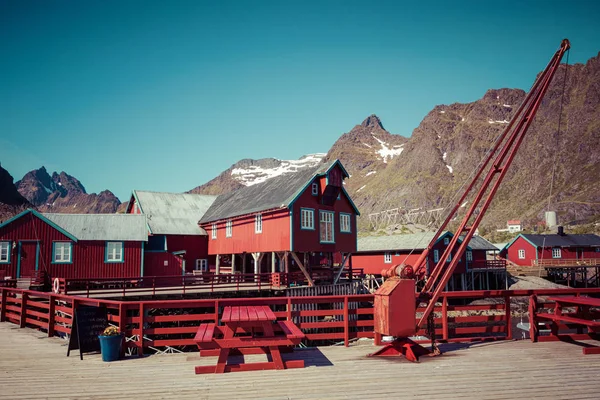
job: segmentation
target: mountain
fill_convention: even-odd
[[[17,190],[13,182],[14,182],[13,178],[0,164],[0,221],[3,221],[15,215],[21,211],[32,206]]]
[[[218,176],[210,181],[187,192],[209,195],[216,195],[233,191],[244,186],[251,186],[255,184],[263,182],[268,179],[277,176],[293,173],[303,169],[313,167],[320,163],[325,155],[324,153],[317,153],[304,156],[297,160],[281,160],[273,158],[268,158],[256,160],[248,159],[244,159],[233,165]]]
[[[15,184],[18,192],[42,212],[67,213],[115,213],[121,202],[113,193],[107,190],[97,193],[88,194],[80,181],[64,172],[59,173],[55,172],[50,176],[44,166],[40,168],[29,172],[19,181]]]

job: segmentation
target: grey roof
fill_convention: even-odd
[[[522,234],[523,237],[538,247],[577,247],[582,246],[586,247],[593,246],[600,246],[600,236],[593,234],[567,234],[563,235],[553,234]]]
[[[330,163],[322,163],[315,167],[299,171],[293,174],[286,174],[266,180],[265,182],[251,186],[244,187],[232,192],[220,195],[201,219],[200,222],[204,223],[265,210],[287,207],[315,176],[324,173],[334,164],[339,161],[336,160]]]
[[[147,241],[148,234],[146,224],[146,218],[144,215],[122,214],[68,214],[44,213],[43,216],[67,232],[71,234],[79,240],[102,240],[107,241],[111,240],[126,241]]]
[[[206,231],[198,226],[198,222],[204,215],[218,196],[182,193],[172,193],[141,191],[134,191],[133,193],[143,214],[147,217],[148,228],[152,234],[206,235]]]
[[[383,236],[370,236],[358,238],[358,252],[398,250],[410,250],[415,249],[420,250],[425,249],[434,236],[436,232],[424,232],[413,234],[402,234]],[[473,236],[469,243],[470,250],[498,250],[495,246],[480,236]],[[441,234],[440,238],[449,233],[447,230]]]

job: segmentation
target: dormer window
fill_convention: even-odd
[[[319,191],[318,187],[318,183],[312,183],[312,192],[311,192],[313,196],[317,196]]]

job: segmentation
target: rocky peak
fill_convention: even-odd
[[[0,166],[0,221],[3,221],[15,215],[26,208],[31,207],[31,205],[16,189],[13,178],[9,172]]]
[[[382,124],[380,119],[375,114],[371,114],[373,115],[368,116],[361,124],[360,126],[366,128],[385,130],[385,129]]]
[[[61,194],[72,193],[87,193],[84,187],[79,180],[74,177],[69,175],[63,171],[59,174],[55,172],[52,175],[52,180],[55,184],[57,190],[61,192]]]

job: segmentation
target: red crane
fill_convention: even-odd
[[[569,41],[565,38],[544,70],[538,77],[528,94],[503,132],[497,140],[461,197],[456,203],[431,241],[414,265],[399,265],[381,273],[387,279],[375,294],[375,331],[383,335],[395,336],[395,340],[372,355],[391,356],[403,355],[411,361],[417,361],[419,356],[432,352],[407,338],[413,336],[427,323],[427,331],[432,343],[432,348],[435,353],[439,353],[435,344],[435,328],[433,324],[433,311],[436,303],[454,271],[491,202],[516,154],[532,122],[552,79],[559,67],[562,57],[570,47]],[[426,259],[440,235],[445,229],[469,194],[476,190],[478,190],[467,212],[438,262],[427,277],[424,285],[415,299],[415,273],[420,274],[426,270]],[[415,325],[416,308],[419,303],[426,303],[425,309]],[[450,263],[445,262],[454,253]]]

